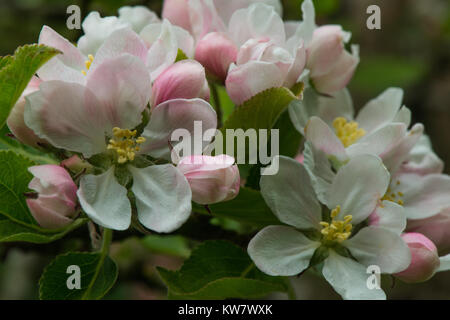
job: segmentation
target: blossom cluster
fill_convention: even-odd
[[[295,276],[310,268],[316,269],[344,299],[378,299],[386,297],[384,291],[367,288],[367,266],[377,265],[383,274],[391,274],[407,282],[426,281],[437,272],[449,269],[450,237],[450,177],[443,173],[443,163],[433,151],[422,124],[411,124],[411,110],[402,105],[403,90],[391,87],[369,102],[355,115],[352,99],[347,87],[359,62],[359,47],[350,44],[351,34],[338,25],[316,26],[313,1],[305,0],[302,5],[303,20],[284,22],[281,17],[282,9],[279,0],[165,0],[161,19],[145,7],[122,7],[117,17],[101,17],[98,12],[91,12],[82,23],[84,33],[75,46],[47,25],[41,29],[39,43],[62,51],[40,68],[12,110],[7,123],[14,136],[24,144],[62,154],[61,165],[45,165],[28,168],[34,177],[28,187],[35,192],[27,201],[31,214],[42,227],[52,229],[67,226],[81,213],[103,228],[125,230],[137,224],[157,233],[174,232],[190,218],[193,202],[206,205],[235,199],[243,182],[233,157],[226,155],[205,155],[198,150],[173,162],[171,137],[172,131],[182,128],[193,133],[195,121],[201,121],[203,131],[219,127],[216,111],[210,103],[210,85],[222,85],[236,108],[267,89],[283,87],[291,89],[301,84],[304,90],[287,110],[293,125],[305,138],[297,159],[276,155],[280,170],[274,175],[260,177],[261,197],[281,223],[261,229],[248,244],[248,253],[257,267],[266,274],[276,276]]]

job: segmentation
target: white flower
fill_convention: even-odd
[[[273,176],[262,176],[261,181],[261,192],[267,204],[281,221],[290,226],[269,226],[260,231],[250,242],[248,250],[250,256],[258,268],[269,275],[280,276],[292,276],[298,274],[310,266],[311,260],[316,251],[324,259],[322,273],[325,278],[344,299],[382,299],[386,297],[382,290],[370,290],[366,285],[367,278],[366,267],[370,265],[378,265],[383,273],[392,274],[403,270],[408,267],[411,258],[409,249],[399,235],[403,228],[396,223],[392,224],[390,219],[385,219],[379,227],[364,227],[364,223],[377,206],[381,205],[386,212],[402,210],[400,205],[380,201],[389,186],[390,175],[378,157],[371,155],[362,155],[353,158],[341,168],[334,178],[327,199],[327,209],[323,210],[321,205],[318,201],[308,173],[303,165],[292,159],[280,157],[280,168],[278,174]],[[360,230],[358,224],[363,224]]]

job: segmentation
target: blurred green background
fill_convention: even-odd
[[[450,84],[450,6],[448,0],[315,0],[318,24],[342,24],[344,29],[352,32],[352,43],[360,44],[361,62],[350,85],[356,109],[360,108],[369,100],[391,86],[402,87],[405,91],[404,103],[413,111],[414,122],[425,123],[426,132],[432,139],[435,151],[446,163],[446,172],[450,173]],[[66,26],[66,8],[75,3],[81,7],[83,18],[90,10],[97,10],[104,16],[117,14],[117,9],[124,5],[145,5],[159,14],[162,7],[162,0],[133,1],[123,0],[0,0],[0,56],[13,53],[17,46],[36,42],[42,25],[47,24],[75,43],[81,32],[77,30],[68,30]],[[119,282],[107,298],[134,299],[164,298],[164,289],[154,270],[155,265],[177,268],[189,253],[189,249],[193,244],[181,238],[174,238],[167,242],[157,237],[149,237],[142,240],[132,239],[123,244],[116,243],[113,253],[120,266]],[[82,233],[63,243],[40,246],[26,245],[7,245],[0,248],[0,254],[3,262],[0,266],[0,299],[31,299],[37,297],[37,279],[51,256],[62,250],[79,249],[86,245],[80,240],[87,235]],[[437,275],[427,283],[407,286],[398,281],[392,289],[387,290],[389,298],[400,299],[450,299],[450,273]],[[334,299],[338,297],[326,283],[307,273],[295,281],[299,298],[313,298]],[[366,28],[367,6],[377,4],[381,9],[382,30],[370,30]],[[303,0],[283,0],[285,20],[297,20],[301,18],[300,4]],[[390,282],[385,287],[392,287]]]

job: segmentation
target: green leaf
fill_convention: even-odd
[[[43,273],[39,282],[40,299],[45,300],[55,300],[100,299],[110,290],[116,281],[118,274],[118,270],[114,261],[107,256],[103,256],[99,253],[75,253],[71,252],[57,257],[46,268]],[[66,282],[72,273],[67,273],[67,268],[72,265],[80,267],[80,289],[69,289]]]
[[[270,209],[266,204],[259,191],[244,187],[241,187],[238,196],[232,200],[211,205],[208,206],[213,216],[227,218],[246,224],[261,227],[272,225],[278,225],[282,223],[273,215]],[[194,211],[205,214],[209,214],[205,207],[198,205],[194,203],[193,206]]]
[[[30,213],[26,204],[24,193],[28,191],[28,184],[31,180],[32,176],[27,169],[36,164],[26,158],[11,151],[0,151],[0,214],[17,223],[30,227],[37,226],[37,224]]]
[[[155,253],[164,254],[175,256],[183,258],[188,258],[191,252],[191,251],[188,245],[187,239],[181,236],[175,236],[169,235],[165,236],[155,235],[149,235],[144,237],[141,241],[142,245],[146,248]]]
[[[18,48],[13,57],[5,57],[1,59],[0,66],[0,128],[3,126],[11,110],[25,89],[32,77],[41,66],[54,56],[61,52],[56,49],[40,45],[35,44],[33,45],[26,45]]]
[[[14,222],[5,218],[0,221],[0,242],[27,242],[39,244],[47,243],[55,241],[62,238],[70,232],[86,223],[89,219],[77,219],[71,224],[65,228],[60,230],[44,230],[47,232],[41,232],[36,229],[38,228],[31,228]]]
[[[237,129],[242,128],[244,131],[249,128],[258,129],[271,129],[284,110],[288,107],[289,103],[298,98],[288,89],[286,88],[271,88],[256,95],[236,108],[224,124],[224,129]]]
[[[302,140],[302,136],[294,126],[290,118],[288,110],[285,110],[278,120],[274,126],[274,128],[279,129],[279,154],[290,157],[294,157],[298,154],[301,144]]]
[[[175,62],[179,62],[180,61],[189,59],[185,53],[180,49],[178,49],[177,56]]]
[[[272,292],[286,292],[287,288],[282,278],[268,276],[259,271],[254,265],[246,252],[241,248],[229,242],[223,241],[206,241],[193,250],[191,257],[186,261],[180,270],[176,271],[172,271],[162,268],[158,268],[158,271],[169,290],[169,298],[174,299],[215,299],[238,298],[257,298],[262,297]]]

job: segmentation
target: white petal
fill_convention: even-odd
[[[355,157],[339,170],[333,182],[329,192],[327,205],[331,210],[340,205],[341,209],[337,219],[343,219],[344,215],[353,215],[352,223],[357,224],[366,219],[374,210],[378,202],[384,195],[388,187],[390,180],[390,175],[378,157],[370,155],[364,155]]]
[[[303,152],[304,158],[304,165],[307,170],[310,174],[311,179],[313,183],[317,196],[321,203],[327,204],[327,196],[331,187],[333,181],[335,177],[335,174],[332,170],[331,164],[326,154],[322,151],[318,150],[313,146],[311,142],[306,142],[305,147]]]
[[[444,166],[443,162],[434,152],[431,145],[431,142],[428,136],[422,135],[419,140],[408,155],[408,159],[403,163],[399,171],[405,173],[415,173],[421,175],[436,173],[442,173]]]
[[[308,267],[315,250],[320,246],[320,243],[311,241],[301,233],[290,227],[282,226],[268,226],[260,231],[250,242],[248,246],[248,252],[255,265],[262,271],[267,274],[274,276],[291,276],[299,274]]]
[[[307,229],[311,228],[320,229],[321,213],[321,207],[317,200],[309,175],[304,166],[292,159],[287,157],[282,156],[278,158],[279,162],[279,170],[277,174],[273,175],[263,175],[260,180],[261,192],[264,199],[275,215],[283,222],[301,229]]]
[[[174,99],[162,103],[155,107],[153,111],[149,122],[142,135],[147,139],[146,143],[141,146],[141,152],[146,153],[156,158],[161,158],[170,159],[171,153],[169,147],[169,141],[174,130],[179,129],[185,129],[190,133],[191,143],[194,146],[193,142],[196,137],[194,132],[195,126],[195,122],[201,123],[201,131],[197,132],[203,137],[203,133],[209,129],[215,129],[217,126],[217,117],[215,112],[209,103],[201,99]],[[208,142],[204,141],[204,147]],[[172,146],[176,146],[175,142]]]
[[[133,183],[132,190],[136,198],[136,203],[139,221],[147,228],[154,231],[166,233],[171,232],[177,229],[189,218],[191,211],[191,201],[192,195],[188,182],[182,173],[170,164],[153,166],[142,169],[135,168],[131,166],[128,167],[133,176]]]
[[[130,226],[131,220],[131,206],[127,194],[127,189],[118,183],[114,175],[114,166],[101,175],[86,175],[81,178],[80,183],[80,187],[77,193],[79,201],[84,211],[93,221],[103,227],[115,230],[126,230]]]
[[[403,90],[399,88],[389,88],[376,98],[370,101],[362,108],[357,117],[356,120],[360,125],[364,129],[368,132],[374,131],[391,122],[396,116],[401,106],[403,95]]]
[[[322,272],[326,280],[333,286],[334,290],[347,300],[376,300],[386,299],[386,296],[382,289],[369,289],[367,284],[370,275],[364,266],[351,259],[343,257],[331,250],[330,251],[330,255],[325,261]]]
[[[141,31],[140,35],[150,46],[147,57],[147,64],[148,68],[151,73],[151,79],[155,79],[166,69],[175,62],[178,52],[178,47],[176,34],[173,27],[168,20],[164,20],[162,24],[150,24]]]
[[[310,119],[305,128],[305,136],[306,140],[311,142],[315,148],[322,151],[330,157],[332,157],[342,162],[347,160],[346,152],[343,144],[329,126],[319,118],[314,116]]]
[[[398,234],[401,234],[404,230],[406,226],[406,214],[404,208],[396,203],[389,201],[383,201],[381,206],[377,206],[377,207],[370,217],[370,226],[379,227],[385,228]]]
[[[123,28],[115,31],[106,39],[97,52],[88,73],[89,74],[104,62],[110,59],[116,58],[124,54],[129,54],[138,58],[145,64],[148,50],[145,43],[139,36],[139,35],[129,28]]]
[[[325,122],[331,127],[334,120],[339,117],[343,117],[350,121],[353,119],[354,113],[353,102],[349,90],[345,88],[332,94],[332,97],[323,96],[319,96],[318,105],[318,116]]]
[[[304,130],[309,120],[313,116],[318,116],[318,108],[319,98],[314,89],[310,87],[306,87],[303,92],[303,100],[295,100],[289,104],[289,113],[291,120],[295,127],[300,133],[304,134]]]
[[[82,27],[85,34],[78,40],[78,48],[86,55],[90,54],[94,55],[108,36],[116,30],[123,28],[129,28],[131,24],[121,21],[116,17],[111,16],[102,18],[98,12],[93,11],[83,20]]]
[[[235,11],[235,12],[230,19],[229,26],[229,34],[239,47],[245,43],[249,39],[271,39],[275,45],[283,45],[285,41],[284,23],[273,7],[260,3],[255,3],[248,8]]]
[[[440,257],[440,266],[438,270],[438,272],[446,271],[450,270],[450,254],[447,255],[442,257]]]
[[[140,32],[147,24],[159,22],[159,18],[155,13],[144,6],[125,6],[118,9],[119,14],[119,21],[130,24],[135,32]]]
[[[442,174],[430,174],[425,176],[421,176],[413,174],[402,174],[395,177],[395,181],[399,181],[401,183],[396,185],[395,192],[399,191],[403,193],[403,199],[405,211],[408,219],[422,219],[430,217],[438,213],[444,209],[450,207],[450,176]]]
[[[411,261],[411,254],[409,248],[399,235],[396,233],[386,229],[377,227],[366,227],[362,229],[354,236],[343,243],[350,251],[353,256],[361,263],[366,266],[375,265],[379,266],[382,273],[388,273],[390,274],[402,271],[408,267]]]

